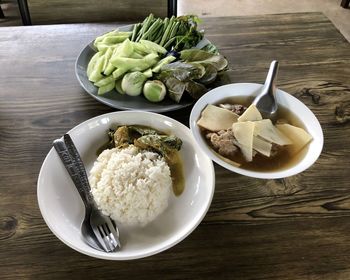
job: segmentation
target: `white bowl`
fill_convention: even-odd
[[[207,145],[206,141],[203,137],[197,123],[203,109],[209,104],[216,104],[229,97],[242,97],[255,96],[263,86],[259,84],[247,83],[238,83],[236,84],[230,84],[213,89],[201,97],[196,103],[191,111],[190,120],[190,128],[198,144],[213,161],[229,170],[243,175],[257,178],[268,179],[283,178],[297,174],[309,168],[318,158],[322,150],[323,144],[323,133],[320,125],[314,114],[300,101],[291,95],[283,91],[278,89],[276,93],[277,102],[284,107],[289,108],[300,120],[304,125],[308,132],[313,138],[304,157],[293,166],[290,166],[289,168],[277,171],[265,172],[252,171],[231,165],[223,160]]]
[[[190,130],[180,123],[168,117],[154,113],[125,111],[111,113],[99,116],[86,121],[69,131],[72,138],[85,164],[87,171],[90,170],[96,157],[96,152],[99,147],[108,140],[106,133],[113,124],[134,124],[145,125],[168,133],[172,133],[181,138],[183,143],[180,153],[182,157],[184,166],[185,186],[184,192],[178,197],[172,194],[168,208],[154,221],[143,228],[120,228],[122,248],[119,252],[107,253],[98,251],[88,246],[82,239],[80,228],[84,215],[84,206],[78,193],[55,150],[51,149],[44,161],[39,174],[37,189],[37,194],[40,211],[49,228],[59,239],[72,248],[84,254],[101,259],[120,260],[136,259],[156,254],[173,246],[190,234],[199,224],[204,217],[210,205],[214,193],[215,181],[214,169],[212,162],[196,144]]]

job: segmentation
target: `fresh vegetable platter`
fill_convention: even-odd
[[[83,49],[76,62],[76,75],[83,88],[92,96],[101,102],[118,109],[130,109],[160,112],[178,109],[191,104],[209,90],[227,68],[227,61],[218,51],[214,45],[204,38],[204,33],[196,28],[199,20],[196,16],[186,16],[166,18],[156,18],[151,14],[141,23],[121,27],[100,36]]]

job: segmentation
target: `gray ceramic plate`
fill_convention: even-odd
[[[75,70],[77,78],[81,85],[87,93],[100,102],[114,108],[125,110],[137,110],[157,112],[164,112],[171,111],[183,108],[193,104],[194,101],[190,100],[184,100],[179,103],[175,102],[169,98],[165,98],[161,103],[154,103],[150,102],[141,95],[139,96],[133,97],[126,95],[119,94],[116,90],[114,90],[101,96],[97,94],[98,89],[88,79],[86,71],[89,61],[96,52],[92,41],[81,52],[76,61]],[[130,31],[133,26],[128,24],[127,26],[119,27],[119,30],[124,31]],[[198,45],[199,49],[203,47],[210,42],[204,38]]]

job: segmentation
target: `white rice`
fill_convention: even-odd
[[[117,222],[122,224],[131,226],[138,225],[144,226],[153,220],[167,208],[168,202],[172,187],[172,182],[169,167],[164,158],[153,152],[141,150],[132,145],[123,149],[116,148],[103,151],[99,156],[90,172],[89,179],[93,196],[97,205],[105,215],[108,215]]]

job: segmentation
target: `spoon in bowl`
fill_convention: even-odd
[[[273,121],[275,120],[277,113],[278,107],[275,96],[276,89],[275,82],[278,71],[278,61],[275,60],[271,62],[269,70],[263,87],[260,92],[255,98],[252,104],[254,104],[262,115],[264,119],[270,119]]]

